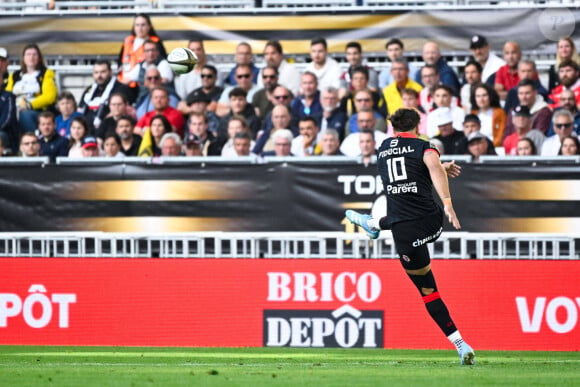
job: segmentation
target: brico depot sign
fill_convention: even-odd
[[[318,309],[272,309],[264,310],[264,347],[300,347],[383,348],[383,310],[359,310],[347,304],[332,310],[325,309],[329,303],[340,303],[359,302],[364,305],[373,306],[380,297],[382,288],[380,276],[373,272],[323,272],[319,273],[309,272],[268,272],[267,276],[268,282],[268,294],[267,301],[274,306],[279,303],[294,304],[309,303]]]
[[[112,258],[94,259],[71,258],[0,258],[0,345],[172,346],[219,347],[377,348],[452,349],[448,341],[429,317],[419,293],[396,260],[330,259],[169,259]],[[555,350],[580,351],[580,265],[579,261],[485,260],[434,260],[432,264],[439,291],[463,337],[477,350]]]

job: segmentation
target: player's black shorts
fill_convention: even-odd
[[[399,254],[402,265],[407,269],[415,270],[423,267],[430,263],[430,257],[427,247],[427,243],[433,242],[438,239],[442,231],[443,217],[443,211],[439,207],[437,211],[422,218],[409,221],[399,222],[392,225],[392,233],[396,248]]]

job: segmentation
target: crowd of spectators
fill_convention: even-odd
[[[465,40],[472,54],[459,75],[445,60],[436,41],[425,41],[422,52],[423,67],[406,61],[403,41],[395,38],[386,41],[387,66],[380,72],[366,65],[361,44],[355,41],[346,44],[345,55],[348,65],[345,71],[329,54],[326,39],[316,38],[310,42],[310,60],[303,73],[285,59],[282,44],[272,39],[263,48],[264,66],[257,67],[250,43],[242,42],[237,45],[232,69],[222,77],[206,55],[203,41],[193,39],[187,45],[198,57],[198,66],[189,73],[177,76],[170,70],[163,41],[156,33],[149,15],[137,14],[130,33],[122,42],[116,75],[108,60],[96,60],[93,67],[93,83],[87,86],[79,101],[67,90],[57,90],[54,71],[47,67],[37,44],[26,45],[21,53],[19,69],[10,73],[7,69],[8,52],[0,46],[0,144],[4,155],[57,157],[190,156],[293,156],[342,155],[361,158],[365,163],[371,162],[374,151],[392,131],[388,116],[401,108],[417,109],[422,119],[417,134],[445,154],[472,155],[476,161],[483,155],[534,155],[551,156],[580,154],[577,136],[580,132],[580,60],[573,39],[561,38],[556,45],[556,61],[550,69],[547,88],[542,84],[534,62],[524,58],[516,40],[504,43],[502,58],[492,53],[486,37],[478,35]]]

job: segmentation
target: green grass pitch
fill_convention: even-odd
[[[255,348],[151,348],[93,347],[0,346],[0,386],[261,386],[430,386],[549,386],[578,386],[580,382],[580,352],[568,352],[476,351],[476,366],[460,366],[455,350],[442,351],[428,350],[293,349]]]

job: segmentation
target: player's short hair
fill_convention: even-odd
[[[401,132],[408,132],[416,128],[420,121],[420,117],[418,113],[413,109],[401,108],[394,113],[390,116],[390,120],[393,126],[394,130]]]

